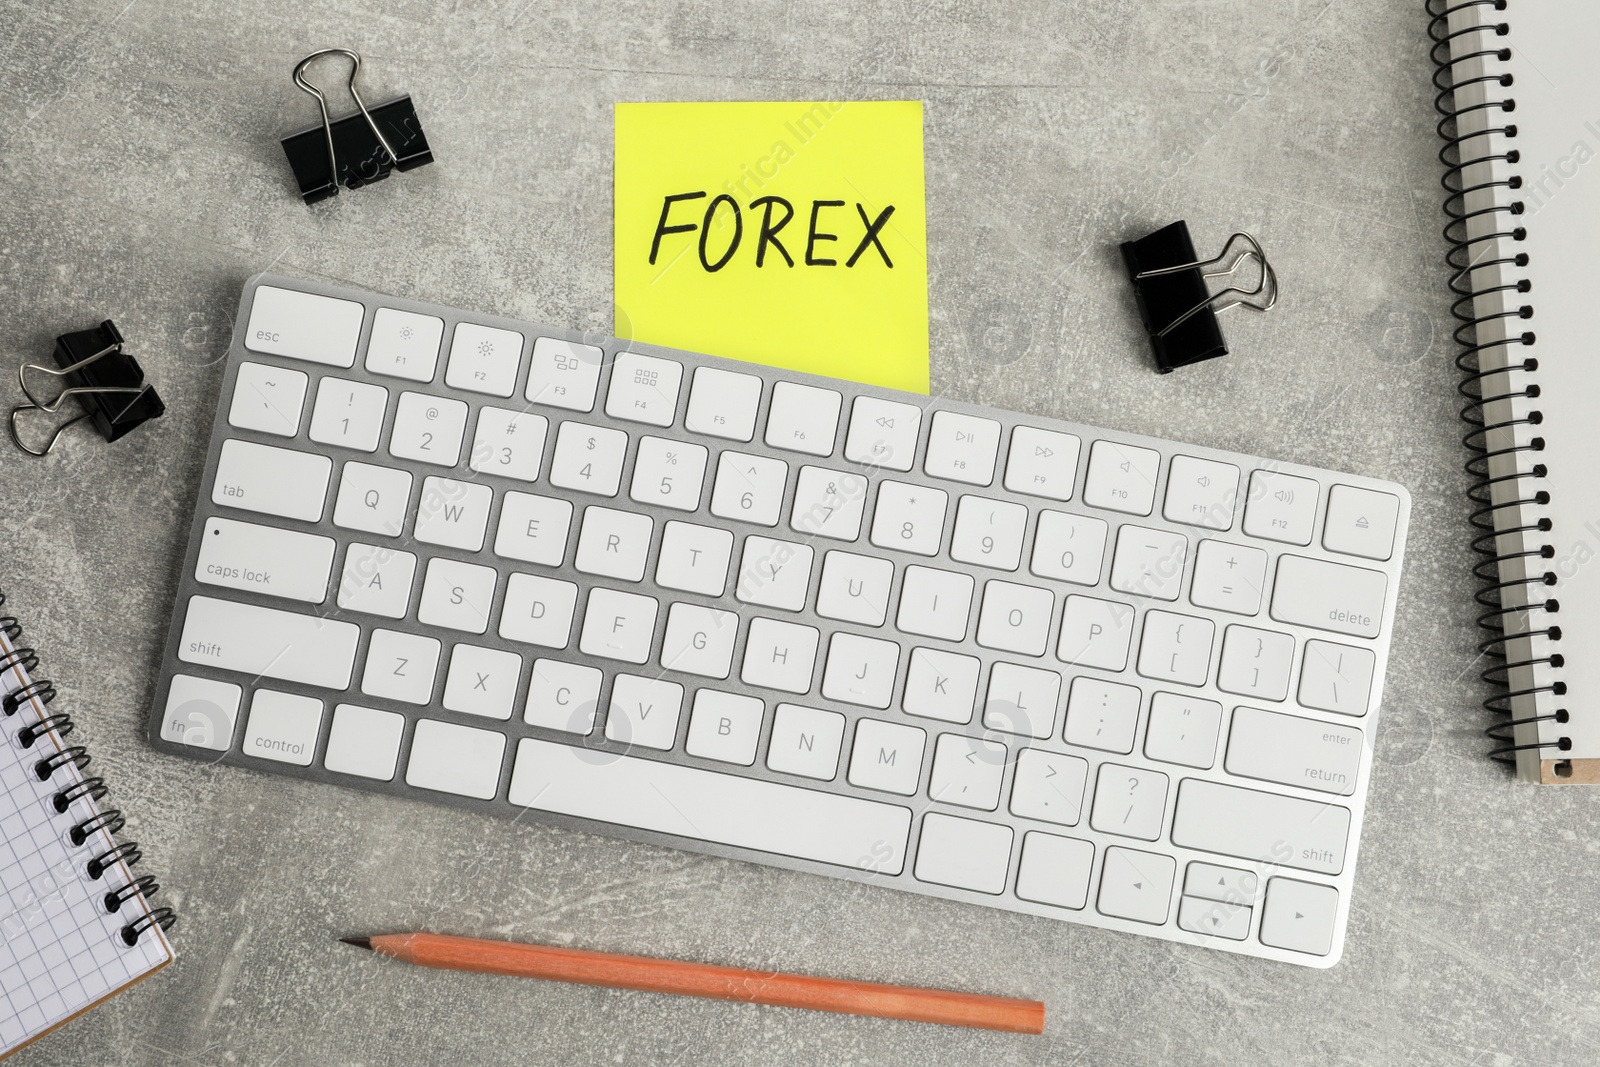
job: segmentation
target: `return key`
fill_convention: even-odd
[[[1352,795],[1355,789],[1364,737],[1359,729],[1329,724],[1309,718],[1241,707],[1234,712],[1225,765],[1228,773],[1341,795]]]

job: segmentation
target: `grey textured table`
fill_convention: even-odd
[[[7,365],[47,356],[53,334],[114,317],[169,402],[169,415],[112,447],[85,436],[42,463],[3,453],[4,587],[94,750],[180,914],[175,967],[17,1057],[23,1064],[1114,1063],[1582,1063],[1600,1056],[1600,963],[1593,923],[1600,791],[1518,786],[1485,761],[1442,252],[1421,0],[1238,0],[997,5],[792,3],[388,4],[0,0],[0,349]],[[234,307],[244,278],[268,266],[382,291],[587,328],[609,323],[611,107],[619,99],[925,99],[933,388],[958,397],[1397,479],[1415,494],[1413,525],[1346,956],[1334,971],[1316,972],[848,884],[159,757],[142,740],[146,711]],[[410,969],[340,947],[340,933],[423,928],[1036,997],[1049,1003],[1047,1035],[1029,1038]],[[1237,226],[1260,236],[1284,280],[1279,310],[1227,320],[1233,356],[1165,379],[1152,373],[1114,243],[1183,216],[1207,249]],[[277,139],[315,111],[287,76],[300,54],[340,43],[364,51],[369,100],[405,90],[416,96],[437,164],[309,210],[297,200]]]

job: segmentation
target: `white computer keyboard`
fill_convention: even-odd
[[[1409,512],[1407,491],[1392,483],[643,345],[585,344],[576,333],[281,277],[257,276],[244,291],[150,724],[161,750],[1121,930],[1314,966],[1331,966],[1341,952]]]

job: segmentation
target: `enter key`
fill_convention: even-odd
[[[1228,773],[1345,796],[1355,792],[1364,734],[1357,728],[1334,725],[1304,717],[1241,707],[1234,711],[1225,764]]]

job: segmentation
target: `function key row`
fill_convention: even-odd
[[[364,310],[360,303],[260,286],[252,310],[245,345],[249,349],[345,367],[353,366]],[[1241,470],[1229,463],[1176,454],[1169,463],[1161,514],[1168,521],[1214,530],[1232,530],[1241,496]],[[768,447],[821,457],[833,456],[846,398],[836,390],[779,380],[773,386],[762,439]],[[852,402],[842,451],[848,462],[909,473],[915,465],[924,410],[915,405],[862,394]],[[1110,511],[1148,517],[1156,508],[1162,456],[1155,450],[1101,439],[1091,445],[1082,493],[1085,504]],[[616,355],[603,409],[608,418],[665,428],[676,423],[685,365],[669,358],[627,352]],[[992,418],[938,410],[932,416],[922,468],[928,476],[978,486],[993,484],[1004,428]],[[746,444],[755,439],[764,380],[755,375],[702,366],[692,375],[683,426],[691,432]],[[1258,468],[1247,481],[1243,531],[1252,537],[1306,546],[1313,541],[1321,486],[1314,479]],[[585,414],[595,410],[604,355],[599,347],[540,336],[533,341],[524,398],[532,403]],[[504,398],[513,396],[526,340],[520,332],[462,322],[452,336],[443,383],[451,388]],[[1400,503],[1392,494],[1335,484],[1329,494],[1321,544],[1330,551],[1382,561],[1391,557]],[[1021,426],[1013,429],[1002,481],[1008,491],[1062,501],[1072,499],[1082,441],[1071,433]],[[374,374],[430,383],[435,375],[446,324],[436,317],[381,307],[375,313],[364,367]],[[308,434],[313,441],[375,452],[388,392],[380,387],[335,379],[321,384]],[[235,392],[230,424],[285,436],[295,435],[309,379],[301,372],[245,362]],[[417,430],[413,459],[455,465],[467,412],[462,402],[403,393],[400,414],[443,421]],[[455,448],[435,449],[431,440],[454,436]]]

